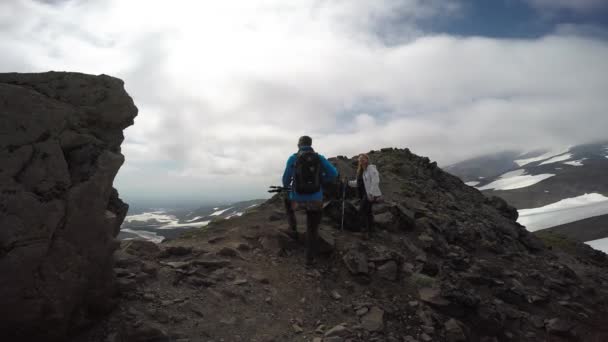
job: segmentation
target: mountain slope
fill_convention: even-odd
[[[332,198],[335,189],[329,186],[324,219],[320,228],[322,254],[315,268],[304,268],[304,224],[299,213],[300,229],[297,240],[288,231],[280,197],[276,196],[240,217],[216,222],[161,245],[138,241],[125,241],[116,255],[117,273],[123,289],[120,307],[113,315],[73,341],[104,341],[111,335],[115,340],[262,341],[518,341],[604,341],[608,339],[605,317],[608,312],[608,261],[605,255],[577,242],[569,242],[563,252],[553,239],[552,250],[514,221],[517,213],[498,198],[490,199],[429,161],[406,150],[385,149],[369,155],[381,174],[381,185],[386,201],[375,208],[378,234],[368,241],[358,232],[339,229],[339,218],[334,215],[335,206],[342,204]],[[343,176],[354,176],[356,159],[331,158]],[[348,192],[346,208],[356,204],[353,193]],[[356,231],[356,222],[347,226]]]
[[[602,142],[549,151],[539,151],[518,156],[513,159],[512,153],[500,154],[502,165],[515,165],[480,181],[475,186],[489,196],[499,196],[520,210],[520,222],[532,230],[544,229],[559,225],[562,233],[582,241],[588,236],[604,235],[590,232],[592,228],[588,223],[576,224],[577,221],[593,217],[598,217],[592,221],[600,225],[608,225],[608,142]],[[461,171],[474,166],[482,172],[490,172],[495,169],[493,164],[489,164],[486,170],[479,160],[486,160],[490,157],[484,157],[473,160],[465,161],[445,169],[466,181],[475,175]],[[579,230],[582,226],[585,232]]]
[[[210,222],[242,216],[247,211],[259,205],[265,201],[260,199],[237,202],[227,205],[205,206],[192,210],[183,210],[149,209],[133,214],[127,215],[121,227],[118,239],[131,239],[135,238],[149,240],[157,243],[167,239],[171,239],[179,236],[185,232],[203,227],[210,223]]]

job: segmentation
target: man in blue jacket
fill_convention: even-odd
[[[289,224],[291,229],[295,232],[297,238],[297,224],[295,214],[295,210],[305,210],[307,219],[306,260],[306,265],[312,265],[316,256],[318,247],[318,227],[320,223],[322,214],[323,196],[322,183],[332,182],[338,175],[336,168],[323,156],[315,152],[312,147],[312,139],[308,136],[301,136],[298,142],[298,152],[289,157],[283,176],[282,182],[284,187],[291,187],[288,198],[285,202]]]

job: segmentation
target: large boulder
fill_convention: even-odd
[[[123,130],[132,124],[138,110],[124,89],[122,80],[103,75],[95,76],[72,73],[49,72],[40,74],[0,74],[0,275],[0,335],[6,340],[64,340],[70,329],[80,326],[94,315],[108,311],[111,307],[115,284],[112,253],[119,245],[115,239],[129,207],[119,199],[113,180],[124,160],[120,147],[123,140]]]

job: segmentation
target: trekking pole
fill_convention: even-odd
[[[348,185],[347,181],[345,182],[343,182],[342,187],[343,187],[342,198],[342,210],[341,225],[341,229],[339,230],[343,231],[344,227],[344,223],[345,207],[345,200],[346,186]]]

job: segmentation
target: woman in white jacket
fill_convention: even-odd
[[[380,180],[378,171],[375,165],[369,163],[369,157],[365,154],[360,154],[358,159],[357,178],[356,180],[348,181],[348,186],[358,188],[359,197],[361,198],[360,210],[359,212],[363,221],[368,238],[374,232],[373,225],[373,218],[372,205],[380,200],[382,195],[379,186]]]

